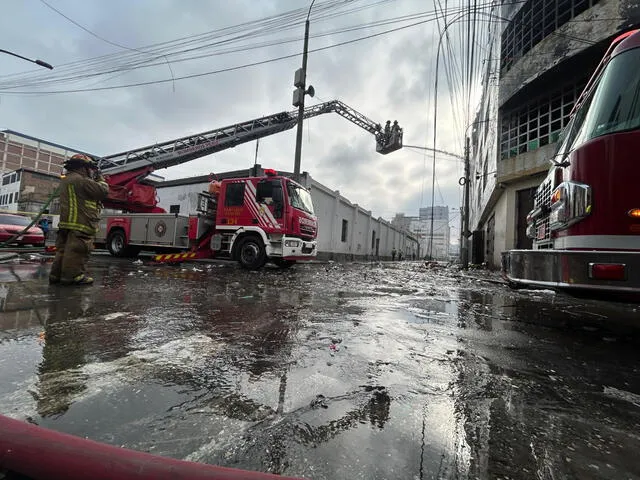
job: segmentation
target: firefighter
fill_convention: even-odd
[[[60,283],[70,285],[91,285],[94,280],[87,273],[87,262],[93,247],[93,241],[97,232],[100,213],[102,206],[100,202],[107,197],[109,189],[108,185],[101,174],[95,161],[87,155],[81,154],[75,154],[64,163],[67,174],[62,179],[60,186],[60,218],[59,227],[56,243],[56,255],[54,259],[49,279],[49,283]]]

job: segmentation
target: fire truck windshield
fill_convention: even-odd
[[[290,203],[293,207],[304,211],[308,213],[313,215],[314,213],[312,198],[309,192],[305,189],[290,182],[288,184],[288,191]]]
[[[568,140],[572,150],[593,138],[607,134],[640,128],[640,62],[640,48],[635,48],[624,52],[613,58],[605,68],[594,89],[576,113],[568,132]]]

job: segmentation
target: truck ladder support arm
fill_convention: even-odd
[[[279,113],[213,130],[104,157],[98,160],[99,166],[108,179],[111,189],[108,203],[115,208],[123,208],[129,211],[142,212],[157,211],[154,187],[140,183],[142,179],[152,171],[178,165],[258,139],[292,129],[297,123],[297,111]],[[401,147],[401,137],[391,146],[380,125],[338,100],[334,100],[305,108],[303,115],[305,119],[328,113],[334,112],[375,136],[377,144],[376,149],[379,153],[386,154]]]

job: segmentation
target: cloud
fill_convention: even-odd
[[[292,110],[293,74],[300,65],[300,56],[260,66],[187,80],[144,87],[62,95],[18,96],[0,93],[0,111],[4,127],[94,153],[104,155],[220,127],[277,112]],[[405,144],[433,146],[433,75],[437,29],[432,23],[308,55],[308,83],[314,85],[318,96],[306,104],[339,99],[379,124],[396,118],[404,129]],[[334,113],[312,118],[304,124],[302,168],[319,181],[379,216],[391,218],[396,211],[416,215],[419,207],[431,204],[431,155],[404,148],[385,157],[375,152],[375,137]],[[299,1],[240,0],[235,2],[187,0],[91,1],[58,0],[50,4],[100,36],[132,49],[256,20],[301,6]],[[65,64],[109,53],[121,57],[136,54],[97,39],[36,1],[11,0],[4,8],[4,17],[12,19],[2,30],[3,47],[33,58],[41,58],[59,67],[49,75],[57,75]],[[329,31],[427,10],[434,7],[419,0],[398,0],[379,4],[357,0],[341,8],[356,11],[326,17],[336,12],[321,11],[329,2],[317,2],[312,11],[310,49],[317,49],[398,26],[393,25],[316,37]],[[246,40],[250,42],[296,39],[296,42],[185,62],[170,61],[175,77],[203,72],[300,52],[305,23],[301,21],[290,29],[273,29],[272,35]],[[249,167],[254,163],[255,146],[254,142],[158,172],[169,179]],[[265,166],[292,171],[295,147],[295,129],[260,140],[258,159]],[[170,78],[170,67],[157,58],[158,66],[129,72],[110,78],[100,77],[84,79],[73,84],[47,85],[47,89],[102,86]],[[438,156],[437,170],[436,204],[459,205],[461,164]],[[461,132],[455,130],[447,86],[443,80],[440,85],[437,147],[461,154]],[[0,56],[0,70],[6,74],[32,70],[31,66],[7,56]],[[93,72],[93,65],[87,62],[86,74]],[[8,78],[0,75],[0,85]]]

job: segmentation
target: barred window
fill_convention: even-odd
[[[538,148],[557,141],[561,131],[567,124],[569,120],[569,115],[578,97],[586,84],[587,78],[584,78],[574,84],[570,84],[548,94],[535,99],[517,109],[504,112],[501,121],[501,136],[500,153],[503,160]]]
[[[601,0],[528,0],[514,16],[502,33],[501,60],[501,73],[509,70],[515,62],[525,55],[538,43],[557,29],[599,2]]]

